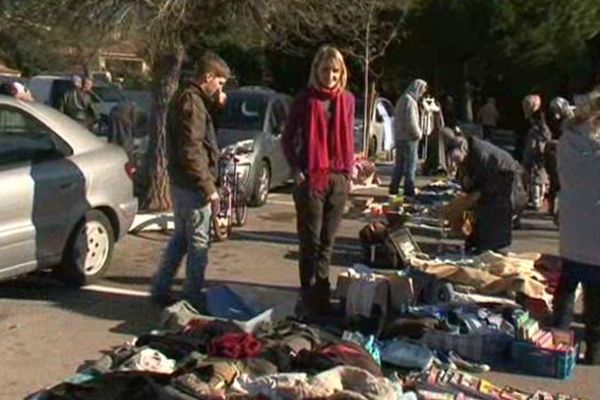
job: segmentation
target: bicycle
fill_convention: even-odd
[[[247,220],[247,198],[241,181],[237,171],[238,158],[232,153],[223,153],[219,159],[219,180],[220,184],[219,188],[220,204],[219,211],[212,216],[212,223],[215,240],[220,241],[226,240],[231,233],[233,226],[244,226]]]

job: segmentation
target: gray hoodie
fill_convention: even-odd
[[[394,129],[396,142],[403,141],[410,141],[422,139],[422,131],[420,125],[420,116],[418,102],[425,92],[427,87],[427,83],[421,79],[417,79],[412,82],[397,102],[395,108],[395,125]]]
[[[600,267],[600,135],[593,133],[591,127],[572,122],[564,125],[564,132],[560,139],[558,147],[558,169],[561,187],[559,196],[560,212],[560,250],[561,256],[571,261],[592,265]]]

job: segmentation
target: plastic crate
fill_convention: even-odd
[[[529,342],[515,341],[512,345],[512,357],[516,367],[527,373],[534,375],[562,379],[570,379],[573,374],[578,356],[578,350],[574,345],[568,351],[562,351],[540,348]]]
[[[206,310],[209,315],[201,315],[202,318],[224,320],[233,322],[246,332],[251,333],[261,324],[267,322],[277,322],[293,315],[297,299],[296,293],[291,293],[287,290],[258,287],[236,284],[215,285],[206,290]]]

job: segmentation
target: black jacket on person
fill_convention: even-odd
[[[218,176],[218,164],[219,152],[212,117],[208,110],[211,101],[196,84],[190,83],[174,96],[171,103],[167,119],[167,147],[168,171],[171,183],[182,188],[192,190],[199,190],[207,197],[216,191],[216,184]]]
[[[480,192],[481,196],[476,206],[475,213],[476,222],[474,232],[468,242],[479,251],[494,250],[500,250],[510,246],[512,239],[512,216],[522,208],[526,200],[526,196],[522,181],[522,169],[519,163],[506,151],[487,141],[472,137],[468,141],[468,154],[462,165],[463,187],[467,192]]]
[[[135,104],[129,101],[120,103],[112,108],[108,120],[108,141],[122,147],[131,159],[132,158],[134,139],[134,133],[137,123],[137,112]]]
[[[89,129],[93,128],[99,117],[96,109],[92,102],[91,96],[80,89],[75,87],[65,92],[59,99],[57,106],[58,110],[85,126]]]

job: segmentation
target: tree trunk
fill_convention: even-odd
[[[148,189],[145,194],[142,204],[144,210],[153,212],[170,210],[171,206],[166,154],[166,120],[169,104],[178,87],[184,55],[184,49],[181,43],[173,46],[170,52],[159,57],[154,66],[154,102],[152,116],[153,121],[147,160],[147,175]]]
[[[364,115],[363,138],[363,155],[368,158],[370,146],[370,139],[369,141],[371,123],[369,103],[369,82],[370,60],[370,44],[371,22],[375,1],[372,0],[369,5],[367,20],[365,28],[365,39],[364,48],[365,52],[364,57],[364,64],[365,68],[364,75]]]

